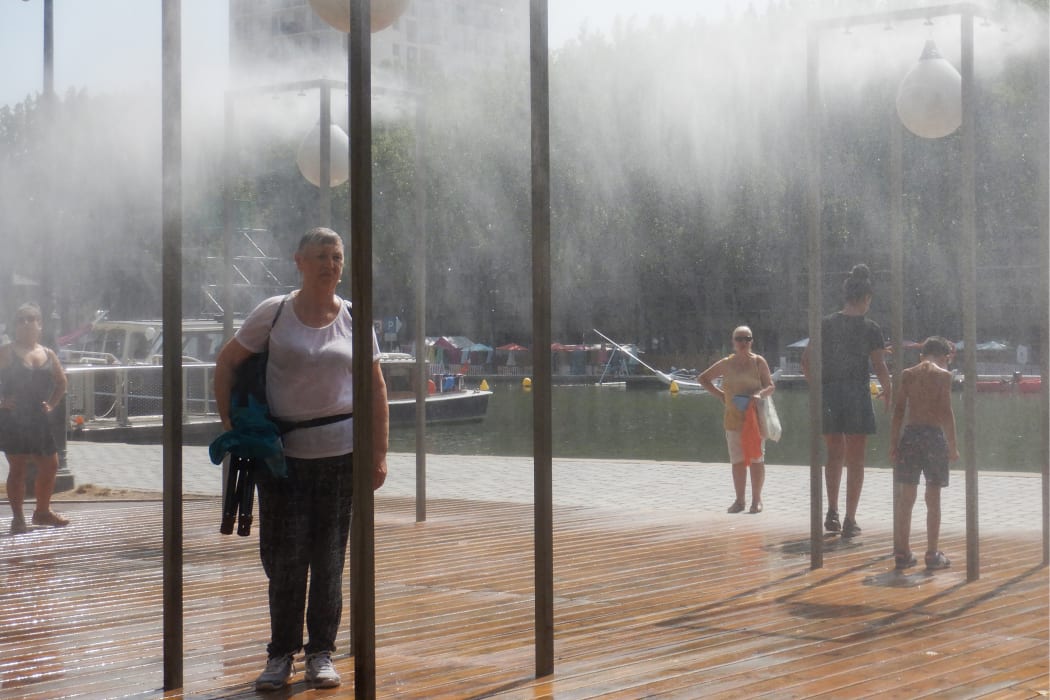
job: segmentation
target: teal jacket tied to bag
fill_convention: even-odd
[[[266,405],[249,396],[246,406],[231,406],[230,417],[233,428],[219,435],[209,446],[209,455],[212,462],[217,465],[221,463],[227,453],[243,458],[261,460],[275,477],[284,477],[288,473],[283,453],[280,429],[270,418]]]

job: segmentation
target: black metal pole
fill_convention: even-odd
[[[807,40],[807,131],[808,189],[807,194],[809,342],[807,347],[810,433],[810,461],[811,569],[823,568],[823,541],[822,518],[823,493],[822,482],[822,396],[821,392],[822,370],[821,356],[822,338],[821,320],[822,314],[822,288],[821,211],[822,207],[821,126],[822,115],[819,80],[819,29],[810,25]]]
[[[328,81],[322,80],[319,87],[320,97],[319,112],[320,116],[319,161],[320,165],[319,180],[319,224],[323,227],[331,227],[332,220],[331,201],[331,87]]]
[[[48,150],[49,158],[57,160],[53,134],[49,133],[53,128],[57,100],[54,90],[54,59],[53,0],[44,0],[43,27],[43,87],[42,100],[44,120],[48,127]],[[52,273],[53,262],[44,256],[39,269],[40,297],[38,301],[41,307],[42,317],[46,327],[45,333],[52,341],[44,343],[57,349],[57,338],[61,330],[54,325],[53,315],[56,310],[55,297],[55,280]],[[57,226],[54,221],[47,221],[45,235],[50,242],[47,247],[51,249],[58,249]],[[57,162],[53,166],[57,171]]]
[[[182,360],[182,259],[181,40],[181,0],[162,0],[162,209],[163,401],[163,592],[164,686],[166,690],[181,688],[183,684],[183,598],[182,427],[183,409]]]
[[[962,263],[960,276],[962,289],[964,344],[964,438],[962,451],[965,469],[966,505],[967,581],[976,581],[979,577],[978,477],[976,455],[975,400],[977,375],[976,362],[976,246],[975,125],[976,108],[974,73],[973,12],[968,6],[961,11],[961,89],[962,119],[960,135],[962,147],[960,188],[961,212]]]
[[[234,97],[228,91],[225,96],[224,125],[225,141],[224,145],[223,174],[224,181],[223,190],[223,233],[222,244],[223,266],[222,289],[223,335],[224,343],[233,337],[233,242],[235,234],[235,225],[234,198],[233,194],[235,165],[233,161],[236,153],[234,142],[235,135],[234,124]]]
[[[375,629],[374,496],[372,486],[374,451],[372,400],[373,388],[372,301],[372,185],[371,148],[372,144],[370,8],[367,0],[352,0],[349,42],[348,93],[349,106],[350,218],[351,297],[353,304],[353,363],[355,416],[354,423],[354,486],[351,537],[351,629],[355,668],[355,698],[372,700],[376,694]]]
[[[45,98],[51,100],[55,97],[54,88],[54,61],[53,0],[44,0],[44,57],[44,67],[43,86]]]
[[[890,131],[889,188],[888,196],[889,200],[892,282],[892,293],[893,397],[898,397],[904,365],[903,343],[904,287],[903,222],[902,201],[903,160],[902,125],[896,114],[889,114]],[[898,489],[895,482],[892,488],[893,512],[897,512]],[[897,520],[894,516],[894,542],[897,536]]]
[[[415,461],[416,471],[415,516],[416,522],[425,522],[427,515],[426,452],[426,398],[428,390],[426,364],[426,293],[427,279],[426,274],[427,246],[426,197],[426,164],[424,160],[423,147],[425,121],[422,89],[416,95],[415,141],[414,145],[415,163],[414,190],[418,237],[416,267],[416,319],[415,326],[416,348],[416,364]]]
[[[1040,209],[1041,250],[1042,254],[1041,279],[1043,306],[1040,322],[1041,326],[1040,338],[1041,350],[1040,370],[1042,391],[1041,395],[1042,413],[1041,428],[1042,438],[1041,442],[1042,544],[1042,562],[1044,566],[1050,564],[1050,172],[1050,103],[1050,90],[1048,86],[1048,64],[1044,61],[1041,68],[1042,72],[1039,127],[1042,154],[1039,159],[1041,201],[1039,205]],[[1044,30],[1041,35],[1043,57],[1048,54],[1048,35]]]
[[[535,648],[537,677],[554,673],[553,552],[551,369],[550,178],[549,71],[548,25],[548,0],[531,0],[530,11],[531,139],[533,368],[534,521]]]

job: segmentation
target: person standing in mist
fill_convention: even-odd
[[[59,465],[57,444],[52,431],[50,415],[66,393],[67,380],[58,358],[52,350],[40,344],[42,329],[42,314],[37,304],[27,303],[18,308],[15,318],[14,341],[0,348],[0,448],[5,452],[9,467],[6,489],[13,516],[10,530],[12,534],[22,534],[28,530],[23,508],[27,470],[30,460],[38,467],[35,482],[35,511],[32,517],[33,524],[60,527],[68,525],[70,520],[51,510],[50,503]]]
[[[881,387],[880,394],[887,412],[891,406],[892,394],[891,384],[884,356],[885,345],[881,329],[875,322],[867,318],[873,294],[869,268],[862,263],[853,267],[843,285],[844,305],[842,309],[822,319],[822,427],[827,453],[825,472],[828,506],[824,526],[828,532],[840,532],[843,537],[854,537],[862,531],[855,519],[863,484],[867,436],[876,432],[875,418],[871,400],[870,375],[873,368]],[[839,491],[844,464],[847,471],[846,504],[845,519],[839,523]],[[808,346],[802,357],[803,374],[809,379]]]
[[[920,473],[926,476],[925,500],[927,508],[927,548],[924,559],[927,570],[942,569],[950,566],[950,561],[938,548],[941,519],[941,489],[949,485],[949,462],[959,459],[951,397],[952,375],[948,368],[954,347],[946,339],[934,336],[924,342],[918,364],[903,371],[900,387],[894,406],[891,433],[891,460],[894,465],[894,481],[898,496],[896,500],[894,556],[896,570],[904,570],[918,563],[910,548],[910,535],[913,506],[916,500]]]
[[[353,406],[352,321],[348,305],[335,293],[343,270],[344,246],[338,234],[327,228],[314,228],[303,236],[293,259],[302,277],[301,287],[287,296],[271,297],[257,306],[217,356],[214,382],[218,412],[226,430],[232,428],[230,398],[236,368],[253,354],[269,348],[266,376],[267,406],[281,428],[287,474],[279,478],[265,468],[256,470],[260,523],[260,556],[267,577],[271,634],[266,667],[254,684],[259,691],[285,688],[294,674],[293,655],[305,650],[305,679],[311,687],[332,688],[342,682],[331,660],[342,612],[342,576],[351,521],[354,467],[371,470],[374,490],[386,481],[389,414],[386,390],[379,362],[380,347],[372,332],[374,393],[368,406]],[[353,410],[373,411],[375,464],[353,464],[353,416]],[[309,639],[304,648],[304,612]]]
[[[752,352],[753,334],[748,326],[739,326],[732,332],[733,354],[718,361],[697,377],[699,383],[711,394],[719,398],[724,404],[724,426],[736,497],[727,513],[741,513],[745,508],[745,494],[748,471],[750,466],[752,493],[750,513],[760,513],[763,508],[761,496],[765,473],[764,456],[764,442],[760,436],[755,458],[748,458],[744,440],[744,427],[749,412],[754,413],[753,400],[769,397],[775,390],[768,364],[763,357]],[[721,388],[715,386],[714,379],[722,377]]]

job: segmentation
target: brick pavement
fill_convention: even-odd
[[[689,516],[708,515],[720,521],[732,518],[760,518],[779,525],[797,524],[802,533],[809,529],[809,468],[802,466],[768,465],[762,515],[726,515],[725,510],[732,501],[731,477],[728,464],[623,460],[554,459],[553,492],[555,505],[596,508],[625,513],[659,513],[664,518],[678,513]],[[427,455],[427,498],[532,503],[532,459],[527,457]],[[160,445],[69,442],[68,463],[77,484],[150,491],[161,491],[162,454]],[[1040,474],[984,471],[979,474],[980,532],[1039,532],[1041,527],[1041,481]],[[892,473],[885,469],[867,468],[864,489],[857,520],[863,526],[892,527]],[[183,481],[185,494],[216,495],[221,494],[221,470],[209,461],[206,447],[183,447]],[[415,456],[409,452],[389,455],[390,475],[379,496],[413,497],[415,493]],[[965,478],[962,470],[953,470],[951,486],[943,492],[943,532],[965,531]],[[915,507],[915,532],[924,532],[922,495]]]

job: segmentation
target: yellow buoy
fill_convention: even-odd
[[[672,381],[670,384],[669,388],[671,393],[676,395],[679,391],[679,386],[677,382],[678,381]]]
[[[480,390],[485,391],[489,391],[489,386],[487,382],[487,380],[483,379],[480,385]]]
[[[880,393],[880,388],[876,381],[872,380],[870,383],[870,392],[872,396],[878,396]]]
[[[522,380],[522,387],[525,389],[530,389],[532,385],[532,380],[527,377]]]

